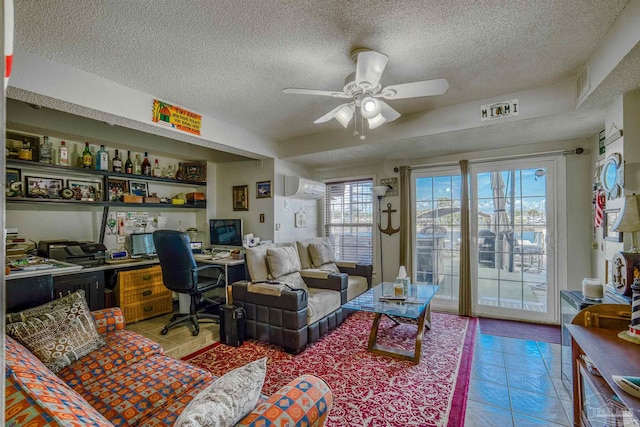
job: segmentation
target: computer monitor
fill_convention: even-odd
[[[212,219],[210,222],[210,242],[212,246],[224,246],[243,247],[243,239],[242,219]]]
[[[130,235],[131,243],[131,256],[135,257],[146,256],[156,256],[156,251],[153,239],[153,233],[134,233]]]

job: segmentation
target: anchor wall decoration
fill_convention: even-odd
[[[397,210],[393,209],[391,203],[387,203],[387,209],[383,211],[382,212],[386,213],[388,221],[387,222],[387,226],[384,230],[379,224],[378,226],[381,232],[387,234],[387,235],[391,235],[396,233],[399,232],[400,228],[395,229],[392,227],[391,214],[395,212],[397,212]]]

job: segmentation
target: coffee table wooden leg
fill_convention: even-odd
[[[425,316],[425,321],[426,321],[425,325],[430,331],[431,327],[431,309],[430,302],[427,306],[423,315],[424,318]]]
[[[421,349],[424,331],[425,327],[425,323],[430,323],[425,321],[425,319],[427,310],[426,309],[419,318],[415,349],[412,361],[417,364],[419,362],[421,354]],[[429,327],[430,330],[430,324]]]
[[[374,319],[370,333],[368,344],[368,348],[367,346],[368,351],[371,351],[375,345],[376,342],[378,329],[382,314],[378,313],[376,313]]]

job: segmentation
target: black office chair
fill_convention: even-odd
[[[158,230],[153,233],[153,239],[162,270],[164,285],[172,291],[185,294],[189,294],[191,298],[189,314],[179,313],[173,316],[170,322],[162,329],[161,334],[166,335],[169,329],[185,322],[191,322],[194,327],[192,335],[196,337],[199,333],[199,320],[206,319],[219,322],[219,315],[205,312],[204,305],[212,309],[215,305],[224,304],[223,300],[216,300],[204,297],[204,293],[225,284],[224,275],[224,269],[215,265],[196,265],[190,246],[190,241],[187,233],[171,230]],[[199,274],[206,270],[217,270],[217,277],[203,277]]]

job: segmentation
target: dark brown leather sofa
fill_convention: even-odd
[[[269,264],[266,254],[269,248],[288,247],[296,254],[298,249],[295,242],[288,244],[270,245],[247,249],[245,256],[250,280],[233,283],[232,288],[233,305],[245,308],[245,337],[281,346],[286,352],[297,353],[302,351],[307,344],[313,342],[342,323],[348,314],[340,307],[347,302],[349,278],[347,273],[337,273],[320,270],[300,274],[301,269],[298,257],[292,260],[295,265],[285,269],[299,271],[280,277],[274,277],[274,266]],[[371,266],[357,266],[352,267],[350,271],[368,273],[367,282],[370,288],[371,278]],[[278,291],[271,295],[266,281],[277,281],[288,285],[274,285],[279,287]],[[254,290],[256,282],[267,287],[267,292]],[[290,284],[304,280],[302,287]]]

